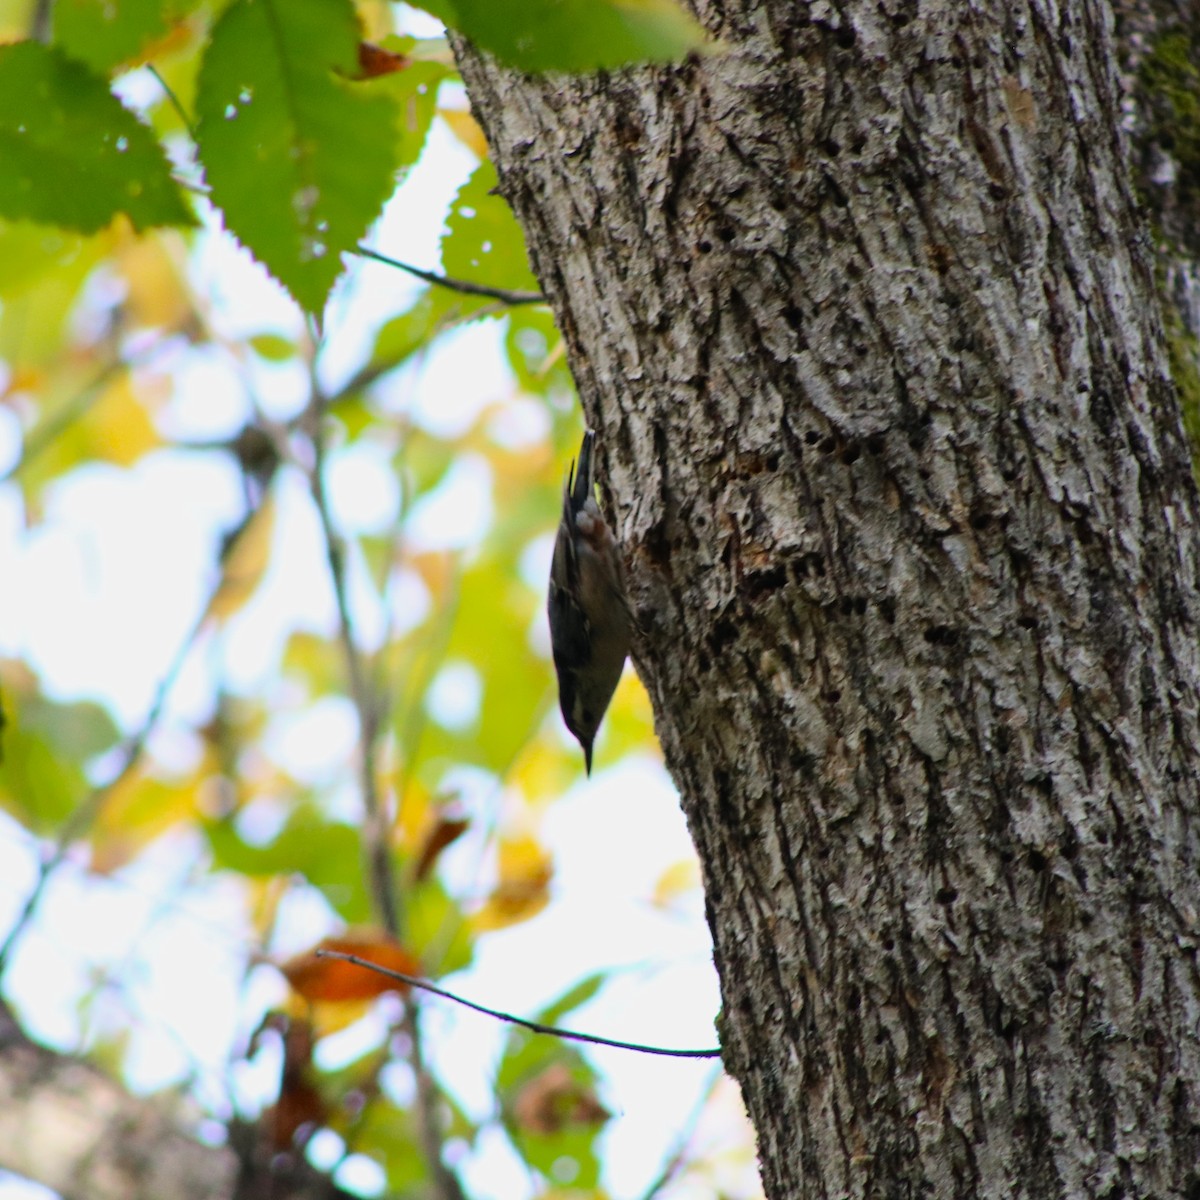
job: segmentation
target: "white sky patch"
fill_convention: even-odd
[[[438,672],[427,693],[426,706],[429,713],[443,728],[461,732],[476,722],[479,716],[483,693],[482,683],[479,673],[473,665],[465,662],[454,662],[446,665]]]
[[[453,463],[439,486],[414,504],[409,521],[409,532],[412,545],[420,549],[464,548],[481,539],[486,532],[492,517],[492,472],[485,460],[476,455],[464,455]]]
[[[461,436],[488,406],[509,398],[513,392],[514,383],[499,337],[500,325],[494,320],[480,320],[448,332],[410,365],[393,372],[380,383],[375,391],[386,410],[405,414],[436,435],[447,439]]]
[[[234,521],[241,508],[240,483],[231,465],[215,457],[164,452],[152,454],[128,471],[102,465],[79,469],[69,480],[50,489],[45,521],[22,538],[0,564],[6,582],[0,602],[0,626],[19,631],[14,637],[51,694],[101,697],[127,727],[141,721],[161,678],[204,606],[206,581],[214,555],[214,521]],[[203,510],[193,501],[203,495]]]
[[[231,370],[227,355],[214,346],[174,356],[161,366],[170,368],[172,389],[169,401],[158,414],[156,423],[165,436],[190,441],[214,441],[232,437],[250,419],[251,411],[245,390]]]
[[[410,568],[401,567],[393,571],[388,582],[387,595],[388,611],[391,618],[393,636],[400,636],[419,625],[425,618],[430,610],[432,603],[429,591],[420,575]]]
[[[383,1194],[386,1190],[387,1178],[383,1168],[371,1158],[361,1154],[351,1154],[339,1164],[333,1176],[334,1183],[346,1190],[366,1196],[375,1196]]]
[[[326,484],[329,501],[335,521],[341,530],[350,534],[386,532],[395,522],[399,510],[400,489],[386,448],[366,441],[360,441],[335,452],[327,461]]]
[[[523,398],[511,400],[488,423],[488,435],[499,444],[508,449],[517,450],[541,444],[549,437],[551,426],[549,415],[544,404]]]
[[[350,700],[339,695],[320,699],[292,713],[275,713],[262,742],[267,755],[301,781],[316,785],[330,782],[344,773],[346,763],[353,761],[357,751],[359,736],[357,716]]]

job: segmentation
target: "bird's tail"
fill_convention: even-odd
[[[570,502],[572,513],[577,513],[581,511],[587,500],[594,497],[594,467],[592,458],[595,433],[590,429],[585,432],[581,446],[577,465],[573,464],[571,476],[569,480]]]

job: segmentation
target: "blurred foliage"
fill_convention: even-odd
[[[466,110],[446,40],[403,33],[403,8],[372,0],[56,0],[48,31],[33,29],[43,5],[0,0],[0,486],[26,549],[66,528],[62,505],[84,485],[145,490],[134,509],[160,520],[163,541],[122,559],[120,524],[106,524],[80,552],[94,574],[121,567],[130,605],[170,620],[178,649],[162,655],[158,691],[136,704],[70,693],[18,657],[0,663],[0,808],[40,846],[43,884],[67,859],[99,881],[135,876],[174,854],[188,863],[181,889],[221,886],[237,897],[250,938],[241,966],[248,978],[267,963],[286,998],[235,1057],[247,1063],[270,1043],[282,1057],[278,1096],[261,1125],[274,1150],[293,1153],[323,1128],[378,1164],[394,1194],[427,1195],[431,1173],[412,1085],[413,1032],[394,983],[315,955],[322,945],[435,979],[469,965],[490,932],[531,920],[550,903],[556,868],[539,826],[547,805],[581,777],[582,757],[560,725],[544,627],[543,582],[565,466],[582,428],[561,341],[531,273],[519,227],[501,197],[480,129]],[[495,1122],[546,1194],[594,1194],[601,1178],[598,1139],[608,1118],[595,1071],[577,1049],[519,1031],[509,1036],[497,1074]],[[677,57],[698,45],[698,27],[668,0],[481,6],[458,1],[427,6],[496,52],[539,71]],[[389,260],[388,233],[408,220],[399,183],[420,167],[434,128],[473,163],[447,210],[439,269],[475,291],[414,278]],[[492,331],[504,389],[488,401],[430,395],[423,369],[459,337],[481,327]],[[600,739],[599,764],[654,747],[647,697],[628,671]],[[182,594],[157,558],[188,537],[206,547],[187,611],[160,615],[158,599]],[[89,620],[86,582],[25,600],[39,621],[66,630]],[[384,1014],[385,1032],[351,1062],[329,1067],[320,1047],[370,1010]],[[319,908],[325,927],[300,954],[279,950],[281,914],[296,896]],[[443,1094],[444,1137],[469,1149],[480,1130]],[[445,534],[435,515],[462,507],[473,488],[481,514],[468,531]],[[366,517],[354,506],[362,471],[395,489]],[[539,1017],[552,1022],[591,998],[605,981],[595,974]],[[661,887],[664,907],[696,880],[683,864]],[[238,671],[238,648],[252,643],[264,661],[251,679]],[[287,608],[297,592],[320,595],[324,619]],[[94,1045],[118,1065],[129,1039],[109,1034]],[[24,932],[19,923],[0,945],[0,971]],[[121,650],[130,663],[153,653],[135,638]],[[178,479],[178,500],[164,501],[161,478]]]

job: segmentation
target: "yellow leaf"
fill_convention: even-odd
[[[136,323],[142,326],[167,330],[181,329],[191,321],[192,307],[180,265],[172,257],[169,243],[162,237],[135,236],[130,232],[128,239],[118,253],[116,262],[127,284],[126,308]]]
[[[58,385],[69,393],[62,399],[44,405],[42,419],[30,434],[31,442],[39,439],[41,430],[49,427],[55,433],[44,449],[29,465],[22,477],[25,487],[34,494],[46,483],[87,462],[101,461],[127,467],[161,444],[145,402],[158,399],[149,388],[135,385],[130,372],[122,371],[94,392],[80,391],[74,380],[61,379]]]
[[[481,161],[488,156],[487,142],[482,130],[468,110],[439,108],[438,112],[457,139]]]
[[[415,856],[437,818],[437,811],[434,793],[415,778],[403,776],[404,791],[399,800],[395,825],[395,837],[399,847],[407,857]],[[402,773],[398,772],[382,782],[384,787],[391,787]]]
[[[549,886],[553,876],[553,863],[547,851],[532,837],[525,835],[501,840],[498,852],[499,880],[480,910],[473,915],[470,924],[478,932],[494,931],[528,920],[543,910],[549,902]]]
[[[631,751],[640,750],[662,755],[654,733],[652,707],[644,687],[634,670],[627,668],[621,678],[601,730],[605,760],[611,762]]]
[[[197,814],[200,783],[209,772],[203,767],[183,780],[165,780],[153,777],[140,767],[119,780],[107,794],[96,823],[91,842],[91,870],[99,875],[108,874],[129,862],[148,844],[172,828],[181,825]]]
[[[558,738],[536,737],[529,740],[522,749],[507,776],[507,782],[528,797],[530,803],[536,805],[559,798],[575,780],[578,774],[578,751],[573,744],[570,750],[565,749]]]
[[[268,564],[275,517],[274,503],[269,495],[234,536],[223,556],[221,582],[209,606],[208,615],[224,621],[237,612],[250,598],[260,583]]]
[[[444,597],[453,585],[457,577],[456,563],[453,557],[443,549],[409,554],[405,564],[415,570],[435,601]]]
[[[683,896],[699,888],[701,882],[698,861],[693,858],[678,861],[669,866],[660,876],[655,886],[651,900],[656,907],[666,909],[672,907]]]

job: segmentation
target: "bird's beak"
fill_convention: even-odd
[[[583,743],[583,748],[585,756],[585,765],[586,773],[590,778],[590,774],[592,763],[592,741]]]

